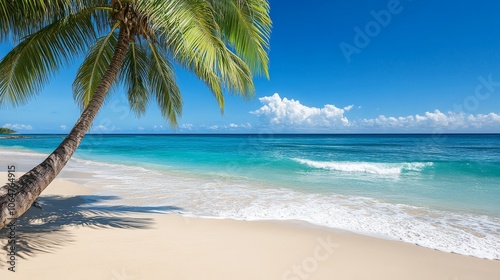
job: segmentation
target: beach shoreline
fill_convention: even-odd
[[[74,182],[97,194],[90,202],[94,207],[111,206],[122,209],[147,209],[152,213],[179,213],[187,217],[238,220],[236,221],[276,221],[336,230],[340,230],[380,239],[400,241],[440,251],[493,260],[499,260],[496,229],[495,225],[500,224],[496,216],[467,215],[454,212],[445,212],[429,208],[388,202],[361,196],[331,195],[321,195],[298,191],[278,185],[268,185],[263,181],[247,181],[252,179],[233,177],[227,174],[221,176],[181,169],[163,169],[161,165],[138,164],[130,165],[128,161],[117,163],[115,158],[99,159],[88,155],[78,154],[71,159],[58,177]],[[0,150],[0,163],[6,166],[11,164],[16,166],[17,176],[30,169],[46,157],[44,153],[35,149],[20,148],[16,146]]]
[[[483,259],[438,251],[402,242],[377,238],[294,221],[246,221],[188,217],[177,214],[161,214],[135,207],[93,207],[87,203],[99,200],[93,190],[65,178],[57,178],[43,193],[41,199],[44,210],[33,209],[26,215],[31,220],[26,231],[19,230],[21,244],[16,261],[16,272],[11,272],[5,264],[6,251],[0,252],[0,259],[4,265],[0,268],[0,277],[11,279],[51,279],[63,275],[70,279],[292,279],[463,279],[496,279],[500,273],[500,261]],[[7,241],[2,232],[2,249]],[[6,172],[1,172],[0,179],[6,179]]]

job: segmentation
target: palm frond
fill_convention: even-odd
[[[161,2],[155,1],[145,3],[153,4],[149,6],[145,4],[140,8],[149,13],[151,22],[160,35],[156,37],[160,43],[164,44],[169,48],[171,56],[181,65],[192,71],[207,84],[217,99],[222,111],[224,104],[222,89],[228,89],[243,96],[252,96],[254,91],[251,72],[245,62],[235,55],[224,43],[219,26],[216,21],[216,12],[207,0],[174,0]]]
[[[96,31],[94,28],[93,16],[94,10],[84,10],[76,14],[67,16],[43,28],[37,32],[27,37],[5,56],[0,62],[0,104],[9,103],[15,106],[25,103],[30,98],[38,93],[48,81],[50,77],[54,74],[62,67],[70,63],[75,56],[84,54],[87,49],[96,39]]]
[[[149,17],[154,29],[168,36],[168,44],[173,43],[177,46],[182,44],[182,41],[190,46],[193,54],[198,54],[199,58],[204,58],[206,63],[211,63],[211,68],[215,69],[217,65],[217,53],[223,44],[222,40],[220,39],[218,27],[214,21],[214,12],[211,6],[204,0],[174,0],[170,1],[144,1],[144,3],[152,5],[144,5],[145,12],[149,14]],[[175,50],[174,55],[185,60],[195,60],[197,57],[184,57],[181,50]],[[143,7],[140,4],[139,8]]]
[[[10,38],[17,42],[24,37],[34,33],[53,22],[65,17],[79,13],[81,11],[99,7],[101,10],[106,7],[108,1],[102,0],[40,0],[36,1],[32,0],[0,0],[0,42],[5,41]],[[108,21],[106,17],[108,13],[97,13],[95,19],[96,29],[104,26]]]
[[[216,72],[215,69],[208,67],[200,61],[193,61],[191,64],[185,65],[187,68],[194,72],[194,73],[200,80],[204,81],[207,86],[211,91],[218,103],[221,112],[223,112],[225,103],[223,92],[221,79]]]
[[[226,83],[229,88],[228,89],[232,92],[239,94],[246,99],[254,97],[255,90],[254,89],[253,77],[252,72],[246,62],[238,56],[229,50],[227,50],[228,54],[227,55],[229,62],[227,63],[228,73],[231,73],[225,78],[230,81]]]
[[[138,117],[145,113],[149,99],[149,95],[146,86],[148,83],[148,77],[149,65],[153,62],[149,60],[150,58],[147,51],[140,45],[136,44],[131,44],[123,65],[119,74],[119,80],[123,81],[126,90],[130,108],[135,112]]]
[[[98,39],[95,45],[91,47],[89,52],[77,72],[76,78],[73,83],[73,95],[75,100],[81,109],[83,109],[88,105],[96,90],[98,84],[101,80],[109,66],[113,55],[115,45],[117,44],[118,38],[118,34],[114,31],[119,25],[115,25],[111,30],[108,35]]]
[[[163,116],[173,128],[177,126],[177,117],[182,114],[182,100],[180,91],[175,80],[174,71],[172,66],[169,62],[164,51],[161,50],[158,44],[149,43],[150,51],[150,65],[147,82],[148,82],[147,86],[149,93],[155,97]]]
[[[272,23],[270,16],[270,6],[267,0],[208,0],[214,8],[216,20],[225,39],[235,48],[237,53],[243,58],[253,72],[259,74],[263,74],[269,78],[269,71],[268,67],[269,61],[267,53],[269,49],[269,42]]]

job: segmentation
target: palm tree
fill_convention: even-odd
[[[174,76],[174,63],[191,71],[206,84],[217,100],[222,112],[224,107],[224,92],[231,92],[248,98],[254,95],[253,73],[268,77],[268,45],[271,26],[269,2],[264,0],[74,0],[0,0],[0,42],[12,41],[17,43],[13,48],[0,62],[0,105],[19,106],[40,92],[42,88],[57,71],[71,63],[73,59],[85,55],[85,59],[79,68],[73,84],[73,96],[82,109],[82,114],[67,137],[43,162],[18,179],[0,188],[0,229],[27,211],[41,193],[58,174],[77,148],[106,98],[108,91],[114,84],[124,87],[131,110],[140,115],[144,113],[149,101],[156,101],[165,119],[175,128],[182,109],[181,95]]]

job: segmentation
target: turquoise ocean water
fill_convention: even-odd
[[[116,195],[121,198],[111,203],[123,204],[178,207],[187,215],[254,220],[258,219],[301,220],[316,224],[400,240],[445,251],[492,259],[500,259],[500,135],[283,135],[261,134],[257,135],[88,135],[65,170],[72,171],[87,171],[93,174],[82,182],[91,187],[99,184],[98,193],[104,195]],[[28,158],[40,161],[62,141],[63,135],[27,135],[25,139],[0,139],[0,157],[18,163]]]

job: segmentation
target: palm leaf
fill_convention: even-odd
[[[118,40],[118,34],[114,31],[119,25],[115,25],[111,30],[108,35],[100,38],[90,50],[79,69],[78,69],[76,77],[73,83],[73,95],[75,100],[81,109],[84,109],[88,104],[96,91],[98,83],[100,82],[111,62],[115,46]]]
[[[32,0],[0,0],[0,42],[11,38],[17,41],[38,31],[44,27],[58,20],[68,16],[76,14],[84,10],[98,7],[101,11],[106,9],[107,1],[103,0],[40,0],[36,1]],[[96,28],[102,27],[107,21],[104,13],[95,17]]]
[[[208,0],[214,8],[216,19],[223,34],[225,39],[231,44],[242,57],[254,73],[264,73],[269,79],[269,74],[268,65],[269,61],[267,53],[269,46],[269,41],[272,23],[270,16],[270,8],[269,3],[265,0]]]
[[[62,67],[70,63],[75,56],[84,54],[90,44],[96,40],[96,32],[93,18],[94,10],[85,10],[76,14],[67,16],[43,28],[37,32],[27,37],[3,58],[0,62],[0,104],[9,103],[16,106],[24,103],[39,92],[49,79],[53,75]]]
[[[138,116],[144,114],[149,100],[149,95],[146,87],[148,76],[149,66],[151,62],[147,51],[137,44],[131,44],[131,45],[119,74],[119,80],[122,80],[127,91],[127,95],[130,107]]]
[[[209,2],[202,0],[174,0],[161,2],[156,1],[146,2],[154,5],[144,5],[142,8],[150,14],[151,23],[158,32],[157,38],[159,42],[168,46],[171,56],[183,66],[192,71],[207,84],[217,99],[222,111],[224,104],[222,92],[223,87],[243,96],[252,96],[254,89],[251,74],[247,65],[229,49],[224,43],[217,23],[214,9]]]
[[[158,44],[149,43],[150,51],[150,65],[147,82],[148,81],[147,89],[155,97],[162,114],[172,127],[177,127],[177,117],[182,114],[182,100],[179,89],[176,83],[172,66],[169,62],[164,52],[159,48]]]

